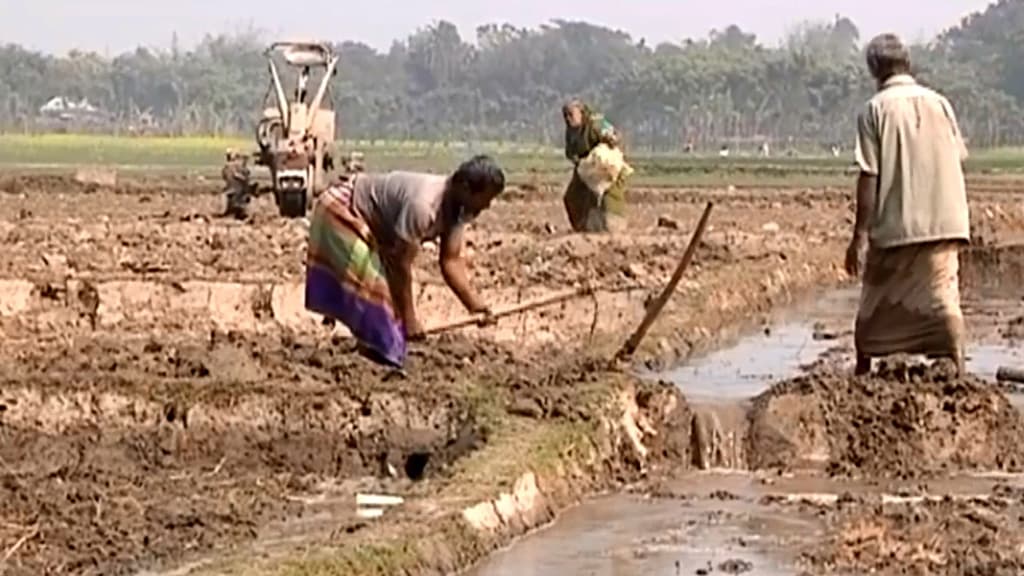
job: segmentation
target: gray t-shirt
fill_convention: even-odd
[[[359,174],[353,184],[353,206],[367,222],[377,241],[383,245],[392,245],[398,239],[415,245],[435,238],[442,232],[442,203],[447,183],[447,177],[442,175],[398,171],[385,174]]]

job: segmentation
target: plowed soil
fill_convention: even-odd
[[[259,199],[248,223],[220,219],[223,202],[213,185],[183,178],[138,180],[112,190],[77,184],[69,177],[0,178],[0,512],[0,558],[7,558],[5,573],[16,575],[125,574],[178,566],[206,552],[228,551],[276,530],[280,523],[332,512],[329,531],[345,530],[353,493],[363,484],[444,476],[447,465],[487,441],[493,405],[529,419],[588,419],[590,405],[575,392],[604,368],[604,362],[642,317],[645,304],[667,281],[707,200],[716,201],[715,213],[694,265],[642,351],[641,358],[668,361],[716,343],[723,327],[753,321],[797,287],[835,282],[852,213],[848,194],[832,190],[643,190],[635,192],[629,234],[613,238],[569,235],[556,189],[510,193],[470,231],[474,282],[499,306],[585,283],[599,287],[596,296],[504,321],[496,327],[447,335],[416,346],[405,374],[380,369],[357,355],[343,330],[331,331],[301,307],[306,230],[301,220],[279,220],[269,198]],[[423,320],[429,327],[463,313],[442,282],[429,246],[418,263],[416,290]],[[1001,238],[1024,231],[1019,195],[1003,190],[973,197],[975,220]],[[1003,405],[971,393],[954,403],[954,417],[976,411],[998,417]],[[840,461],[881,468],[857,443],[850,443]],[[981,464],[1011,465],[1009,451],[1000,456],[972,455]],[[920,406],[895,394],[908,410],[943,410],[943,406]],[[828,397],[834,415],[846,408],[837,395]],[[1008,442],[1010,437],[972,435],[971,440]],[[862,399],[878,390],[868,382],[854,396]],[[822,382],[801,385],[830,391]],[[836,420],[832,427],[864,423]]]

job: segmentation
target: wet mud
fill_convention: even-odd
[[[755,400],[750,419],[749,447],[753,468],[792,468],[804,465],[824,467],[829,474],[880,477],[889,476],[906,477],[974,470],[1020,472],[1024,464],[1024,420],[994,384],[973,377],[955,378],[947,368],[899,363],[869,377],[852,377],[849,373],[819,372],[778,385]]]
[[[830,536],[814,550],[803,555],[803,564],[817,574],[844,574],[863,573],[886,574],[1008,575],[1024,572],[1024,556],[1020,544],[1024,535],[1021,523],[1022,501],[1020,488],[998,486],[990,493],[962,499],[945,498],[885,504],[876,498],[844,498],[832,509],[824,513]]]
[[[1013,361],[1019,351],[1003,332],[1018,310],[1017,297],[982,269],[991,256],[982,249],[963,258],[974,271],[964,278],[965,308],[972,336],[969,348],[969,369],[983,376],[954,377],[948,366],[919,364],[915,359],[889,358],[872,377],[853,378],[852,332],[848,329],[856,307],[856,290],[845,288],[748,323],[744,335],[711,354],[701,355],[660,376],[677,384],[685,393],[692,409],[689,471],[639,484],[628,495],[583,506],[552,529],[513,547],[474,572],[474,576],[497,576],[527,567],[537,574],[556,574],[579,568],[594,574],[713,574],[745,569],[758,574],[1017,574],[1020,503],[1005,497],[1021,487],[1021,419],[1018,400],[993,379],[997,367]],[[610,506],[619,510],[611,527],[605,511]],[[1012,257],[1003,256],[999,267],[1017,266]],[[983,522],[984,530],[972,530],[975,522]]]

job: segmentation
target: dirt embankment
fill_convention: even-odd
[[[444,475],[449,464],[485,444],[489,431],[475,399],[460,392],[454,372],[465,369],[457,344],[445,347],[458,366],[433,364],[423,387],[412,387],[341,349],[312,342],[272,342],[224,337],[199,346],[193,343],[94,341],[58,348],[44,346],[4,365],[0,388],[0,512],[6,527],[0,534],[0,547],[9,548],[24,538],[7,574],[123,574],[251,540],[273,524],[315,512],[306,504],[334,491],[346,494],[350,489],[325,487],[348,478],[397,476],[414,479]],[[492,368],[502,374],[500,360]]]
[[[351,344],[288,336],[263,338],[215,332],[207,342],[158,338],[129,341],[107,337],[27,348],[0,369],[0,507],[0,548],[19,547],[8,574],[132,574],[141,569],[165,567],[267,538],[269,532],[305,517],[330,513],[335,521],[302,536],[322,544],[342,542],[368,526],[351,515],[355,489],[397,491],[431,502],[441,484],[459,487],[457,462],[487,446],[514,418],[531,426],[590,430],[578,440],[604,439],[580,465],[594,468],[587,474],[609,483],[629,481],[652,466],[686,460],[688,409],[676,390],[658,385],[622,382],[622,390],[635,390],[618,402],[619,386],[601,363],[585,359],[574,365],[528,358],[497,344],[452,335],[412,350],[408,375],[379,368],[351,352]],[[551,493],[551,512],[568,503]]]
[[[851,377],[849,373],[826,370],[779,384],[755,400],[751,415],[748,448],[754,468],[824,467],[832,475],[876,477],[912,477],[943,472],[981,470],[1021,471],[1024,467],[1024,420],[995,385],[972,377],[954,379],[946,369],[898,363],[868,377]]]

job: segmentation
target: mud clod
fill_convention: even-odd
[[[718,490],[713,492],[709,495],[709,499],[713,500],[724,501],[734,501],[739,500],[738,496],[728,491],[724,490]]]
[[[742,574],[753,571],[754,566],[751,562],[735,559],[731,559],[718,565],[718,570],[723,573],[735,575]]]
[[[829,527],[829,537],[804,557],[804,563],[816,573],[936,574],[941,575],[1001,575],[1020,574],[1024,569],[1024,555],[1019,545],[1022,534],[1020,501],[1006,500],[996,497],[998,489],[991,498],[959,500],[948,499],[884,505],[871,502],[847,505],[829,513],[826,520]]]
[[[1024,461],[1024,422],[1005,396],[992,384],[973,377],[955,379],[947,368],[896,363],[883,367],[873,376],[859,378],[827,370],[779,384],[756,400],[750,417],[751,431],[748,446],[754,468],[823,467],[832,475],[910,478],[934,473],[979,470],[1020,471]]]

